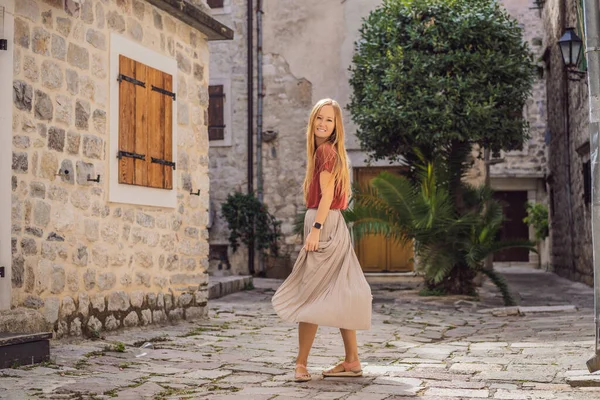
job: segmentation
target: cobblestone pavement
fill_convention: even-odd
[[[585,361],[593,355],[593,291],[589,287],[561,279],[552,274],[524,268],[503,269],[522,306],[577,305],[576,310],[566,308],[560,312],[538,312],[544,309],[523,308],[518,316],[515,309],[499,313],[480,312],[502,305],[496,291],[487,283],[481,288],[479,301],[463,298],[424,298],[416,295],[417,278],[406,278],[394,283],[384,281],[372,283],[374,298],[373,330],[359,333],[359,343],[365,376],[361,378],[322,379],[320,371],[337,362],[344,353],[338,330],[320,327],[308,365],[314,381],[301,384],[291,382],[296,345],[295,325],[280,322],[272,310],[269,300],[280,281],[255,279],[256,289],[235,294],[210,302],[210,320],[182,323],[172,326],[127,330],[108,335],[103,340],[55,341],[52,346],[53,362],[45,366],[0,370],[0,398],[13,400],[28,399],[288,399],[294,398],[368,400],[418,398],[422,400],[467,399],[600,399],[600,388],[573,387],[566,383],[569,376],[586,375]],[[156,348],[141,357],[135,358],[137,345],[152,339]]]

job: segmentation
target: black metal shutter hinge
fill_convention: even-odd
[[[134,78],[127,76],[123,74],[119,74],[118,78],[116,79],[120,82],[122,82],[124,80],[128,82],[135,84],[133,85],[138,85],[144,87],[145,89],[145,82],[140,81]]]
[[[132,158],[136,159],[145,160],[145,155],[132,152],[120,151],[118,151],[117,158],[120,159],[123,157]]]
[[[176,99],[176,94],[167,90],[152,85],[151,90],[158,92],[165,95],[171,96],[174,102]]]
[[[176,170],[176,163],[171,161],[169,161],[162,159],[151,157],[151,162],[163,165],[170,166],[174,169],[172,170]]]

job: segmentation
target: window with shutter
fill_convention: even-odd
[[[208,0],[207,2],[209,7],[214,9],[215,8],[223,8],[224,6],[224,0]]]
[[[119,123],[119,183],[165,189],[173,189],[173,171],[176,166],[173,160],[173,134],[172,130],[173,106],[175,95],[172,91],[172,76],[142,63],[120,55],[119,60],[119,102],[120,106]]]
[[[224,111],[224,105],[225,97],[223,85],[213,85],[209,87],[209,100],[208,123],[208,130],[209,140],[223,140],[225,132]]]
[[[592,196],[592,189],[591,185],[592,181],[591,176],[591,163],[588,159],[588,161],[583,163],[582,167],[583,179],[583,195],[584,203],[587,207],[587,205],[591,204]]]

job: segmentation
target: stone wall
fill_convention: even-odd
[[[529,139],[524,143],[522,151],[501,152],[500,158],[504,158],[504,162],[492,165],[490,169],[490,177],[495,178],[542,178],[546,175],[547,151],[545,140],[546,126],[546,83],[545,78],[537,78],[534,84],[531,95],[525,104],[524,115],[530,126]],[[525,2],[518,0],[502,0],[501,4],[511,16],[517,20],[522,28],[524,37],[534,54],[534,59],[539,59],[545,51],[544,40],[543,22],[539,10],[532,7],[533,3]],[[485,179],[485,168],[483,162],[477,161],[468,176],[468,181],[475,184],[483,184]],[[478,155],[478,150],[474,149],[474,158]]]
[[[547,47],[546,66],[548,133],[550,138],[548,164],[549,173],[550,199],[553,211],[551,216],[552,262],[555,272],[562,276],[592,285],[593,278],[591,226],[591,209],[589,204],[585,204],[583,194],[583,163],[589,160],[588,105],[587,77],[578,81],[567,79],[565,69],[557,42],[564,32],[565,27],[576,27],[576,1],[572,0],[565,2],[554,0],[548,0],[545,4],[543,11],[545,31],[545,42]],[[568,111],[566,105],[568,89]],[[577,76],[569,75],[572,79]]]
[[[546,81],[540,77],[534,84],[531,95],[525,104],[524,115],[530,126],[530,138],[524,145],[522,150],[505,153],[500,156],[506,159],[504,163],[493,165],[490,171],[491,177],[544,177],[547,158],[545,141],[546,119]],[[534,59],[539,59],[543,54],[545,48],[544,41],[543,22],[540,15],[540,11],[534,8],[532,3],[519,0],[502,0],[501,3],[512,17],[516,19],[523,30],[524,38],[534,54]]]
[[[229,233],[227,229],[227,225],[221,214],[221,206],[226,200],[228,195],[238,191],[246,193],[248,180],[247,169],[247,108],[247,35],[246,0],[228,0],[231,5],[231,12],[213,16],[218,20],[233,29],[235,33],[233,41],[223,42],[213,42],[209,44],[212,56],[210,62],[210,77],[224,77],[230,79],[231,89],[231,96],[225,99],[230,102],[231,114],[231,126],[226,129],[231,129],[231,145],[217,147],[211,144],[209,151],[210,165],[209,173],[211,182],[210,207],[211,216],[210,239],[211,245],[218,245],[227,246]],[[247,273],[247,252],[242,245],[234,255],[229,248],[229,263],[222,263],[218,256],[211,260],[211,273],[227,275]],[[221,263],[222,270],[218,270]]]
[[[208,47],[203,34],[142,0],[17,0],[15,12],[13,154],[12,200],[13,306],[38,309],[59,334],[74,334],[206,315],[208,252],[208,149],[206,119],[208,99]],[[177,180],[174,184],[178,200],[177,209],[109,203],[108,198],[108,158],[115,155],[107,154],[110,122],[109,107],[109,41],[111,32],[116,32],[166,56],[177,59],[177,107],[178,119]],[[194,189],[202,189],[199,197],[189,195],[193,183]],[[87,181],[88,175],[102,177],[99,183]]]

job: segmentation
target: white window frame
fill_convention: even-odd
[[[231,78],[224,78],[216,77],[214,78],[210,78],[209,82],[209,86],[222,85],[224,94],[223,115],[225,127],[224,132],[224,140],[209,140],[209,147],[225,147],[232,146],[232,129],[231,106]],[[208,121],[207,123],[207,130],[208,128]]]
[[[119,166],[119,161],[116,156],[118,151],[119,135],[119,117],[120,113],[119,94],[119,83],[117,79],[119,72],[119,55],[123,55],[129,58],[171,75],[173,79],[173,92],[177,94],[177,64],[176,60],[154,51],[116,33],[112,33],[110,39],[110,132],[108,156],[109,162],[109,202],[172,208],[177,208],[177,190],[178,184],[177,171],[173,169],[173,189],[169,190],[125,184],[119,184],[118,174]],[[174,100],[172,118],[172,146],[173,162],[177,162],[177,104]]]

